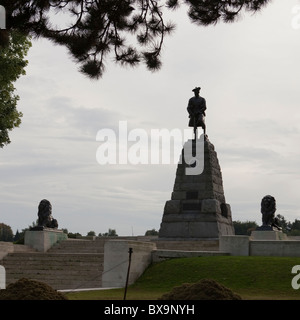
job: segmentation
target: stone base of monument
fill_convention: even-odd
[[[52,229],[46,229],[46,228],[41,231],[26,231],[25,234],[25,239],[24,244],[29,246],[34,249],[40,252],[45,252],[50,249],[53,245],[63,240],[67,240],[67,234],[65,234],[62,230]]]
[[[288,239],[286,234],[281,231],[274,230],[264,231],[256,230],[251,232],[251,240],[286,240]]]
[[[170,202],[175,202],[175,199],[167,202],[159,233],[160,240],[174,240],[185,239],[189,240],[204,239],[218,239],[220,234],[233,234],[232,225],[228,218],[231,214],[229,204],[227,211],[227,216],[223,217],[221,213],[220,204],[218,200],[212,199],[207,199],[197,202],[201,203],[201,210],[185,210],[184,212],[176,213],[168,212],[168,206]]]
[[[171,200],[166,201],[159,233],[159,240],[165,241],[190,240],[218,239],[220,235],[234,235],[234,230],[232,220],[230,204],[226,203],[223,187],[222,173],[214,146],[207,137],[203,140],[188,140],[183,148],[177,168],[175,180]],[[189,145],[191,150],[199,144],[203,148],[198,151],[200,160],[187,161],[188,147]],[[203,170],[195,172],[190,170],[197,167],[198,162],[200,167],[201,160],[203,164]]]

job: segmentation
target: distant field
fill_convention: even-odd
[[[300,265],[300,258],[284,257],[243,257],[221,256],[213,256],[211,257],[204,257],[172,259],[151,265],[134,285],[130,286],[127,291],[127,300],[156,300],[164,293],[170,291],[173,287],[178,286],[184,283],[193,283],[205,278],[213,279],[231,289],[235,292],[242,296],[243,299],[260,300],[300,300],[300,290],[292,289],[291,282],[295,274],[290,273],[294,265]],[[114,289],[112,290],[91,291],[68,293],[67,295],[69,299],[80,300],[122,300],[124,295],[124,289]]]

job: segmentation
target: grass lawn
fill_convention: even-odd
[[[204,257],[172,259],[151,265],[135,283],[127,288],[127,300],[156,300],[164,293],[169,292],[173,287],[178,286],[184,283],[193,283],[205,278],[213,279],[231,289],[235,292],[241,295],[243,299],[276,300],[300,300],[300,290],[294,290],[291,285],[292,278],[296,275],[291,273],[293,265],[300,265],[300,258],[288,257],[251,257],[213,256],[211,257]],[[111,290],[106,290],[79,292],[67,293],[68,298],[72,300],[122,300],[124,295],[124,289],[113,289]]]

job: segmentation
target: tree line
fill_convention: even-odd
[[[296,219],[295,218],[294,222],[287,221],[283,215],[278,214],[276,217],[278,219],[279,225],[282,229],[283,232],[290,236],[300,236],[300,220]],[[235,234],[238,235],[250,235],[252,231],[254,231],[259,225],[254,221],[247,221],[243,222],[239,221],[233,221],[233,225],[235,230]]]
[[[0,223],[0,241],[15,242],[23,243],[25,232],[36,225],[36,222],[33,222],[32,225],[27,228],[21,230],[19,233],[18,229],[14,235],[12,229],[12,228],[4,223]],[[300,220],[296,219],[293,222],[287,221],[283,215],[279,214],[276,216],[278,220],[283,232],[290,236],[300,236]],[[251,235],[251,232],[255,230],[259,225],[254,221],[245,221],[243,222],[238,220],[233,222],[234,229],[236,235]],[[89,231],[85,236],[111,237],[117,237],[118,235],[115,229],[109,228],[107,232],[101,233],[97,235],[95,231]],[[77,232],[70,232],[66,229],[62,229],[68,236],[70,238],[79,238],[85,235],[83,235]],[[146,231],[144,235],[147,236],[158,236],[158,231],[154,228]]]
[[[26,228],[22,229],[21,231],[17,230],[15,234],[13,232],[11,226],[8,225],[4,223],[0,223],[0,241],[11,242],[20,243],[20,244],[24,243],[24,240],[25,232],[31,228],[36,226],[38,222],[32,222],[32,224]],[[108,228],[108,232],[100,233],[98,233],[98,237],[117,237],[118,235],[115,229]],[[81,234],[77,232],[73,233],[74,232],[69,232],[67,228],[62,228],[62,231],[68,235],[68,238],[79,238],[84,236],[84,235]],[[96,236],[96,232],[94,231],[89,231],[85,236],[92,236]]]
[[[13,232],[11,226],[8,225],[4,223],[0,223],[0,241],[22,243],[24,243],[24,240],[25,232],[31,228],[37,226],[37,220],[36,222],[32,222],[32,224],[26,228],[22,229],[21,231],[17,230],[15,234]],[[103,237],[118,237],[118,235],[116,229],[110,228],[109,228],[107,232],[101,233],[96,234],[96,232],[91,230],[85,235],[80,234],[82,233],[76,232],[69,232],[67,228],[62,228],[62,231],[68,235],[68,238],[78,238],[86,236],[90,237],[94,236]],[[154,228],[145,232],[145,236],[154,236],[158,235],[158,230],[157,232]]]

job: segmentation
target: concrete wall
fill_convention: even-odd
[[[250,244],[250,251],[249,255],[254,256],[279,256],[284,257],[288,256],[293,257],[300,257],[300,241],[288,241],[282,240],[284,241],[268,240],[263,240],[259,241],[251,241]]]
[[[300,257],[300,241],[292,240],[253,240],[247,236],[221,236],[219,241],[220,245],[219,247],[220,251],[227,252],[234,256],[281,256]]]
[[[224,252],[228,252],[232,255],[237,256],[248,256],[249,254],[249,237],[247,236],[238,235],[234,236],[230,235],[231,236],[221,236],[219,240],[219,250]]]
[[[131,258],[131,263],[129,277],[129,284],[133,283],[141,276],[144,271],[152,262],[152,251],[156,249],[155,243],[124,240],[112,240],[106,242],[104,246],[104,269],[102,277],[102,287],[125,287],[129,261],[129,248],[132,248],[133,252]]]
[[[11,242],[6,242],[0,241],[0,260],[1,260],[9,253],[14,251],[13,243]]]
[[[24,244],[29,246],[41,252],[45,252],[49,249],[56,243],[67,239],[67,235],[60,230],[45,230],[43,231],[26,231],[25,234],[25,239]]]

